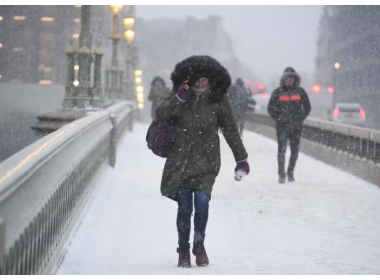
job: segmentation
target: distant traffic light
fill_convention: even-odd
[[[333,87],[329,87],[328,90],[329,93],[333,94],[334,92],[334,88]]]

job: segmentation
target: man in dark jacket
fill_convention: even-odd
[[[268,105],[268,112],[276,123],[276,128],[278,144],[278,163],[279,183],[285,183],[286,176],[285,171],[285,156],[287,145],[288,138],[290,142],[291,155],[287,171],[288,179],[290,182],[294,181],[294,170],[298,156],[302,127],[302,123],[310,113],[311,109],[310,101],[306,92],[300,85],[301,79],[294,69],[290,67],[287,67],[282,76],[280,82],[280,87],[274,90]]]
[[[220,145],[218,131],[221,127],[224,136],[233,153],[236,163],[235,171],[242,170],[248,174],[250,170],[247,160],[248,155],[241,140],[237,126],[233,116],[230,103],[226,95],[231,83],[230,75],[226,69],[217,61],[210,56],[191,56],[177,64],[171,76],[173,84],[172,95],[164,100],[162,104],[156,110],[157,121],[174,123],[176,130],[173,144],[167,158],[163,172],[161,184],[161,191],[162,195],[178,202],[177,225],[179,246],[177,250],[179,254],[178,267],[191,267],[189,242],[191,223],[191,217],[193,210],[193,195],[195,208],[194,223],[194,232],[193,253],[196,257],[196,264],[201,267],[209,264],[204,244],[206,227],[208,219],[209,204],[215,180],[219,173],[221,164]]]

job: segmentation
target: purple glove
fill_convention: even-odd
[[[178,89],[177,93],[177,97],[183,101],[185,101],[187,99],[188,91],[186,87],[187,87],[187,84],[186,83],[182,83]]]
[[[245,162],[241,162],[237,163],[237,165],[235,169],[235,172],[239,170],[241,170],[245,171],[247,175],[249,174],[250,170],[250,169],[249,165],[247,161],[243,161]]]

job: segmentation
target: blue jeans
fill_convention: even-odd
[[[189,237],[190,239],[191,221],[191,217],[193,210],[193,192],[194,194],[194,204],[195,208],[194,223],[194,243],[200,242],[203,243],[205,238],[205,231],[207,226],[209,205],[210,197],[204,192],[200,190],[183,188],[177,194],[178,204],[177,223],[178,239],[179,249],[190,249]]]
[[[287,142],[289,138],[291,153],[287,173],[292,175],[298,158],[300,142],[302,127],[297,128],[289,129],[282,127],[278,127],[276,128],[278,144],[278,170],[279,176],[285,176],[285,157],[287,146]]]

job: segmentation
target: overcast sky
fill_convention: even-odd
[[[146,19],[163,18],[181,18],[185,19],[189,15],[199,18],[205,18],[212,14],[221,15],[225,29],[229,33],[234,45],[235,51],[240,60],[244,61],[255,73],[261,76],[266,80],[281,73],[285,67],[292,66],[298,71],[312,76],[314,69],[314,62],[316,51],[317,30],[322,10],[322,6],[198,6],[158,6],[147,5],[136,7],[136,13],[138,17],[142,17]]]

